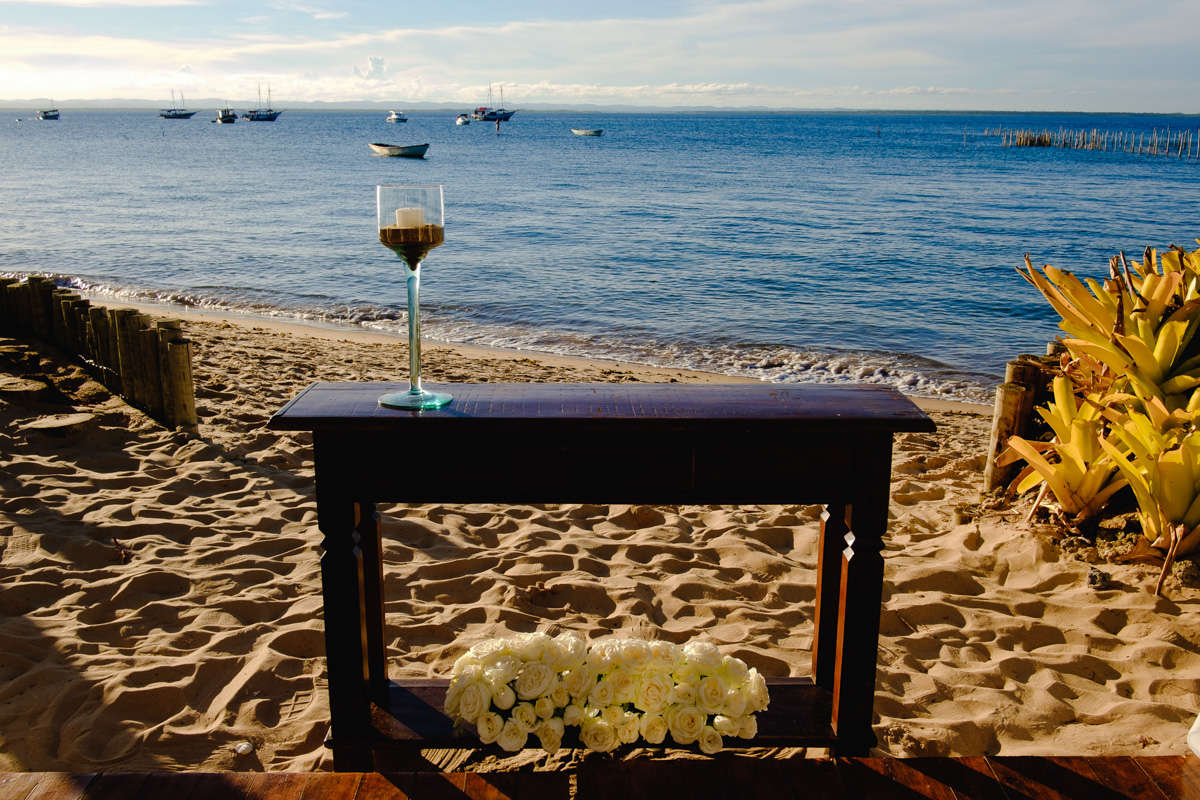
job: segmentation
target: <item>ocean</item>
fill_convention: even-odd
[[[387,124],[384,111],[288,111],[275,121],[214,125],[210,108],[187,120],[161,120],[154,111],[75,111],[66,107],[57,123],[10,111],[0,125],[0,274],[48,274],[69,285],[117,296],[404,332],[405,289],[401,262],[378,242],[374,210],[375,184],[438,183],[445,185],[446,243],[431,253],[422,269],[422,322],[426,339],[700,369],[773,381],[850,381],[886,383],[914,395],[988,403],[1007,361],[1024,352],[1041,353],[1057,332],[1054,311],[1015,271],[1025,256],[1085,275],[1103,276],[1110,255],[1178,244],[1193,249],[1200,232],[1200,160],[1112,152],[1002,147],[994,128],[1095,129],[1132,133],[1200,128],[1198,116],[1022,113],[578,113],[521,111],[497,133],[490,123],[454,126],[455,112],[409,112],[407,124]],[[367,143],[430,144],[424,160],[373,157]],[[603,128],[601,137],[573,136],[570,128]]]

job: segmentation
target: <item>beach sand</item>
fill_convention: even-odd
[[[405,347],[394,337],[194,314],[184,323],[191,338],[202,439],[167,431],[108,392],[46,346],[0,338],[0,770],[312,770],[332,768],[322,743],[328,722],[310,436],[265,431],[268,416],[313,380],[402,380]],[[876,702],[878,753],[898,756],[1183,754],[1187,729],[1200,711],[1200,590],[1194,580],[1170,578],[1163,598],[1152,595],[1156,566],[1099,562],[1113,588],[1089,587],[1090,549],[1063,550],[1049,528],[1022,523],[1027,506],[978,505],[990,410],[920,400],[939,426],[937,434],[899,435],[895,446]],[[612,631],[673,639],[704,636],[769,675],[809,674],[819,507],[483,506],[428,505],[384,507],[388,642],[393,675],[442,676],[468,643],[507,631],[572,630],[592,636]],[[425,347],[425,376],[429,381],[727,381],[723,376],[430,344]],[[453,764],[475,768],[560,765],[573,756],[528,752],[508,760],[459,754]]]

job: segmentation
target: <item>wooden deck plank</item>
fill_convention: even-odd
[[[1175,800],[1200,800],[1200,758],[1189,752],[1185,757],[1177,761],[1158,758],[1134,758],[1137,764],[1167,796]]]
[[[14,800],[24,800],[43,777],[43,773],[6,773],[0,775],[0,798],[10,798]]]
[[[1117,799],[1144,800],[1200,800],[1200,760],[1195,757],[1047,757],[764,759],[728,752],[711,758],[645,759],[588,754],[574,772],[441,773],[437,772],[341,773],[108,773],[94,776],[59,773],[0,773],[0,800],[316,800],[506,800],[529,797],[547,800],[571,798],[573,778],[578,800],[658,800],[678,796],[713,799],[759,797],[825,800],[998,800]]]
[[[1077,798],[1087,798],[1097,800],[1123,800],[1128,796],[1121,791],[1104,785],[1087,765],[1087,758],[1049,758],[1026,756],[989,757],[988,761],[999,780],[1011,794],[1043,800],[1073,800]]]
[[[77,800],[84,796],[84,790],[92,780],[94,776],[90,774],[40,773],[42,777],[26,796],[25,800]]]
[[[1134,758],[1127,756],[1104,756],[1100,757],[1089,757],[1086,762],[1100,782],[1108,786],[1118,788],[1128,796],[1140,800],[1171,800],[1138,765]]]
[[[363,773],[322,773],[304,787],[300,800],[355,800],[360,784],[363,779]]]

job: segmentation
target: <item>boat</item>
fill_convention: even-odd
[[[455,120],[455,125],[461,126],[470,124],[471,119],[468,114],[463,113],[458,115]]]
[[[390,123],[407,123],[407,118],[403,112],[394,110],[390,110],[388,115],[386,121]]]
[[[183,106],[185,105],[181,91],[180,96],[180,107],[175,107],[175,94],[172,89],[172,107],[167,109],[162,109],[158,115],[165,119],[189,119],[197,112],[191,111],[187,111]]]
[[[217,115],[213,121],[218,123],[227,124],[235,123],[237,119],[237,114],[232,109],[226,108],[217,109]]]
[[[391,145],[382,143],[370,143],[369,146],[376,155],[415,158],[423,158],[429,146],[428,143],[404,146]]]
[[[243,114],[243,118],[252,121],[275,121],[282,112],[271,109],[270,92],[270,87],[268,87],[268,97],[267,108],[264,109],[260,108],[247,111]],[[259,86],[258,101],[261,106],[261,86]]]
[[[579,136],[601,136],[603,133],[603,129],[571,129],[572,133]]]
[[[476,108],[472,114],[472,118],[478,121],[492,121],[501,122],[508,121],[517,111],[508,111],[503,108],[503,87],[501,87],[501,108],[493,108],[489,106],[481,106]],[[489,84],[489,105],[492,101],[492,88]]]
[[[40,120],[58,120],[60,113],[58,109],[49,109],[45,110],[40,110],[35,117]]]

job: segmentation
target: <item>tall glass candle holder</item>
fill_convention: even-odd
[[[444,242],[444,220],[443,187],[438,185],[397,186],[380,185],[376,187],[378,228],[381,243],[397,254],[405,264],[408,316],[410,386],[408,391],[383,394],[378,400],[381,406],[402,409],[432,409],[446,405],[453,397],[449,394],[425,390],[421,383],[419,295],[421,266],[429,251]]]

